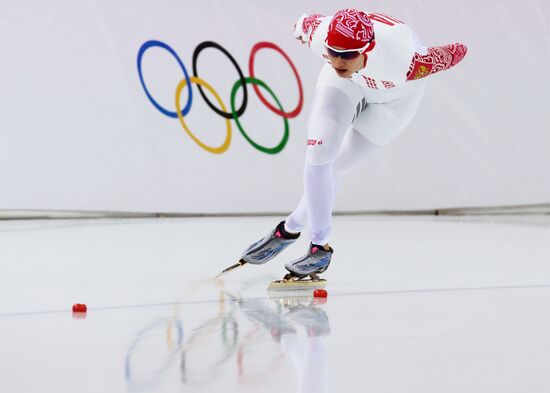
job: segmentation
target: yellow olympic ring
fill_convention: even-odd
[[[227,150],[230,144],[231,138],[231,126],[230,119],[225,119],[227,128],[227,133],[225,141],[221,146],[217,147],[208,146],[198,139],[191,131],[186,124],[183,117],[180,105],[180,97],[182,89],[187,85],[186,79],[184,77],[179,83],[176,89],[175,98],[176,112],[183,128],[190,137],[201,147],[208,152],[216,154],[221,154]],[[190,78],[190,82],[204,87],[211,93],[219,104],[224,113],[227,109],[224,104],[219,95],[213,88],[213,87],[199,77],[194,76]]]

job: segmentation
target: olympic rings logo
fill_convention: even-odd
[[[193,75],[189,76],[188,71],[178,55],[170,46],[163,42],[155,40],[146,41],[140,48],[137,57],[137,67],[141,84],[149,100],[158,111],[169,117],[178,119],[182,127],[192,140],[203,149],[214,154],[220,154],[226,151],[230,144],[232,132],[231,119],[233,119],[244,138],[256,149],[267,154],[277,154],[285,147],[289,136],[289,128],[288,119],[296,117],[302,111],[303,101],[303,89],[301,79],[295,66],[286,53],[278,46],[271,42],[259,42],[254,45],[249,56],[248,67],[250,76],[245,77],[239,65],[230,53],[223,46],[211,41],[204,41],[196,47],[192,56]],[[168,51],[175,59],[183,72],[184,77],[178,84],[175,90],[174,111],[162,107],[151,95],[144,81],[142,70],[142,60],[146,51],[154,46]],[[272,49],[282,56],[290,66],[296,78],[299,92],[299,98],[297,106],[292,111],[285,111],[277,96],[267,84],[255,76],[254,69],[255,56],[261,49]],[[275,147],[268,147],[261,145],[252,139],[245,131],[239,119],[245,111],[248,103],[248,84],[251,84],[258,99],[272,112],[283,118],[284,124],[284,133],[280,142]],[[217,49],[229,59],[237,71],[239,78],[233,85],[230,95],[230,112],[227,107],[215,89],[208,83],[198,76],[197,61],[201,52],[208,48]],[[193,101],[193,95],[192,84],[197,85],[200,94],[208,106],[217,114],[225,119],[226,127],[226,136],[224,142],[218,146],[210,146],[198,139],[188,127],[184,119],[191,109]],[[235,100],[237,92],[242,86],[243,96],[240,106],[236,109]],[[182,109],[180,99],[181,93],[184,88],[187,88],[188,99]],[[277,108],[265,98],[259,87],[265,90],[275,101]],[[203,88],[209,91],[217,102],[218,106],[214,105],[205,94]]]

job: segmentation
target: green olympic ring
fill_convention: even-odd
[[[282,139],[277,146],[270,148],[261,145],[252,140],[243,128],[237,116],[235,105],[235,101],[237,90],[243,85],[240,79],[235,82],[235,83],[232,89],[230,102],[232,114],[239,130],[245,139],[255,148],[267,154],[277,154],[283,149],[287,142],[289,137],[289,126],[287,118],[283,117],[284,125],[284,134]],[[264,88],[272,96],[280,110],[284,112],[284,110],[280,102],[271,89],[262,81],[256,78],[248,77],[245,80],[245,84],[249,84],[258,85]]]

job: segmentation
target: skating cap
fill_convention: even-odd
[[[348,8],[337,11],[330,23],[326,40],[325,45],[331,49],[342,52],[343,50],[334,49],[336,47],[343,48],[347,51],[357,51],[362,52],[371,50],[374,46],[374,31],[372,22],[364,12],[354,9]]]

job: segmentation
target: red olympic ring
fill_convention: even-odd
[[[250,77],[254,79],[256,78],[254,71],[254,58],[257,52],[261,49],[268,48],[276,51],[283,56],[292,69],[297,81],[299,90],[299,102],[295,109],[289,112],[282,111],[274,106],[266,100],[256,84],[253,84],[253,89],[260,100],[268,109],[282,117],[287,118],[295,118],[300,112],[303,105],[303,89],[300,77],[296,68],[286,53],[279,47],[273,43],[269,42],[259,42],[253,46],[249,60],[249,69]]]

